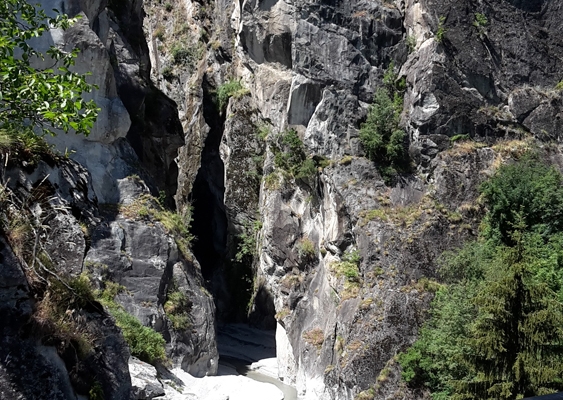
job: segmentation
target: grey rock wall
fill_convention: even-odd
[[[76,151],[70,156],[86,169],[68,163],[62,170],[42,162],[33,172],[10,169],[10,181],[28,190],[47,175],[59,198],[72,205],[71,215],[57,214],[44,244],[70,275],[81,273],[84,256],[97,278],[114,280],[128,288],[117,300],[142,321],[165,335],[172,364],[198,375],[216,372],[215,319],[249,320],[264,327],[276,324],[280,378],[295,386],[305,399],[353,399],[361,393],[377,398],[425,398],[402,384],[395,356],[415,340],[432,296],[427,281],[437,278],[437,259],[441,253],[475,237],[482,209],[477,200],[479,184],[500,165],[536,145],[548,160],[560,164],[561,92],[554,88],[561,79],[561,1],[471,1],[419,0],[373,1],[211,0],[97,2],[44,0],[45,8],[55,6],[86,17],[64,35],[55,32],[49,42],[83,49],[76,69],[95,71],[91,79],[101,87],[93,95],[102,108],[101,117],[89,138],[61,134],[52,140],[60,150]],[[412,169],[389,187],[373,162],[366,159],[358,134],[373,97],[390,65],[407,82],[400,125],[405,130]],[[193,205],[196,215],[193,230],[199,230],[196,255],[180,253],[173,237],[156,218],[124,212],[139,199],[163,190],[166,204],[184,213]],[[271,144],[274,137],[290,128],[297,130],[308,157],[320,162],[314,176],[296,180],[275,165]],[[192,303],[190,330],[173,330],[162,306],[172,285],[187,294]],[[222,84],[238,79],[245,90],[233,95],[225,109],[219,109],[217,97]],[[242,235],[249,234],[249,226],[257,226],[255,249],[234,263]],[[350,253],[359,255],[357,276],[348,276],[339,269]],[[90,237],[80,236],[78,219],[89,225]],[[265,141],[256,135],[264,126],[270,131]],[[476,13],[485,15],[487,24],[476,24]],[[473,140],[451,142],[457,134]]]
[[[328,158],[331,163],[310,180],[298,182],[287,176],[273,185],[260,185],[259,208],[262,223],[254,265],[261,290],[273,299],[278,325],[278,355],[281,377],[308,399],[350,399],[372,387],[377,398],[417,398],[425,395],[412,392],[402,384],[394,356],[414,341],[432,296],[424,285],[425,279],[436,279],[437,259],[444,250],[454,248],[474,237],[482,210],[477,202],[478,186],[497,166],[532,145],[525,135],[541,140],[558,140],[561,93],[553,89],[559,80],[561,41],[557,38],[559,2],[457,2],[408,0],[392,2],[367,1],[327,2],[269,0],[236,2],[230,7],[217,1],[212,17],[203,26],[215,26],[219,34],[211,34],[193,83],[195,96],[185,91],[190,129],[180,162],[182,198],[188,198],[195,175],[197,154],[208,132],[204,109],[214,90],[230,78],[239,79],[249,91],[248,100],[231,100],[223,131],[222,158],[225,163],[225,205],[229,224],[236,226],[252,218],[247,211],[254,200],[245,194],[251,185],[238,174],[230,175],[232,166],[249,165],[247,152],[253,148],[250,129],[240,130],[234,122],[243,103],[256,119],[270,126],[272,137],[288,128],[296,128],[310,156]],[[413,169],[393,186],[386,186],[374,163],[365,159],[358,133],[374,93],[382,84],[383,74],[392,62],[407,83],[400,125],[406,130]],[[348,282],[336,268],[347,252],[355,250],[360,254],[358,283]],[[271,151],[266,151],[263,175],[276,171]],[[315,250],[315,257],[302,257],[302,242],[311,241]],[[467,135],[478,142],[451,143],[454,135]],[[486,26],[475,26],[477,12],[488,17]],[[230,48],[233,31],[235,46],[230,54],[223,56]],[[224,25],[230,13],[230,28]]]
[[[124,286],[125,293],[116,299],[126,310],[163,335],[167,343],[167,353],[172,367],[180,367],[196,376],[216,373],[218,357],[215,340],[215,306],[204,285],[199,266],[189,249],[179,250],[174,236],[157,220],[140,216],[134,212],[124,215],[119,212],[146,199],[159,211],[164,206],[173,211],[178,178],[178,168],[174,160],[184,139],[176,104],[156,87],[150,79],[151,65],[142,25],[144,14],[142,1],[110,2],[100,1],[46,0],[40,3],[50,14],[53,7],[81,19],[66,32],[54,31],[32,43],[42,52],[51,45],[81,49],[74,68],[80,72],[92,72],[90,82],[99,88],[86,98],[93,98],[100,108],[99,117],[89,137],[63,133],[48,139],[62,155],[40,154],[33,160],[2,154],[1,181],[3,193],[42,227],[37,232],[39,246],[53,264],[50,271],[63,279],[75,278],[86,272],[95,288],[102,289],[109,280]],[[0,376],[1,398],[57,398],[72,399],[87,395],[93,384],[99,383],[107,399],[130,399],[131,383],[127,363],[129,351],[120,331],[99,303],[92,309],[73,309],[72,316],[93,339],[93,354],[85,360],[69,353],[68,347],[47,343],[32,330],[30,319],[38,318],[35,300],[31,294],[45,293],[42,283],[33,281],[30,289],[22,267],[6,247],[2,238],[2,271],[11,276],[4,279],[2,318],[7,317],[1,336],[3,352]],[[171,290],[182,292],[189,302],[188,328],[174,328],[163,307]],[[16,304],[13,300],[16,295],[22,297]],[[156,203],[155,197],[161,198],[162,205]]]
[[[7,399],[76,399],[78,395],[85,396],[95,384],[99,384],[106,398],[129,400],[131,387],[127,362],[129,351],[119,329],[100,304],[95,302],[78,309],[67,308],[66,321],[80,332],[59,332],[49,319],[49,310],[39,304],[50,300],[44,298],[46,279],[39,279],[47,271],[65,279],[76,277],[82,272],[82,261],[86,245],[85,237],[77,219],[94,222],[93,203],[89,193],[92,187],[87,170],[72,161],[56,162],[50,165],[41,160],[31,174],[26,174],[21,165],[14,167],[11,161],[2,172],[5,186],[4,194],[9,196],[10,208],[27,207],[35,221],[28,221],[39,236],[36,246],[33,241],[20,243],[19,257],[31,257],[32,249],[47,254],[52,263],[25,263],[12,252],[9,240],[14,240],[14,232],[3,232],[0,239],[2,282],[1,295],[3,299],[0,314],[3,322],[0,337],[2,344],[0,368],[0,396]],[[88,350],[83,350],[82,345],[74,335],[81,335],[88,338]]]

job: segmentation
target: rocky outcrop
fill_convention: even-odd
[[[91,230],[91,246],[84,258],[84,265],[101,283],[109,281],[123,285],[126,290],[117,296],[116,301],[124,307],[126,311],[135,316],[144,324],[163,334],[168,343],[168,355],[173,366],[181,367],[195,376],[203,376],[216,373],[218,356],[215,341],[215,327],[213,302],[210,296],[202,287],[202,280],[198,264],[189,252],[185,257],[178,248],[173,236],[169,235],[162,224],[156,220],[136,215],[140,207],[151,207],[150,201],[145,205],[139,205],[139,199],[148,194],[142,191],[134,196],[135,200],[121,207],[120,213],[111,210],[105,212],[103,222]],[[169,295],[174,292],[184,293],[189,302],[189,321],[180,328],[175,328],[163,309]]]
[[[209,168],[201,151],[210,132],[224,139],[221,146],[224,174],[218,203],[230,227],[222,243],[233,243],[241,227],[257,218],[253,215],[255,186],[239,172],[253,168],[240,143],[251,153],[255,142],[251,137],[256,125],[268,125],[270,139],[292,127],[304,142],[306,153],[321,167],[315,176],[297,180],[278,169],[271,148],[265,152],[263,175],[271,179],[261,181],[258,206],[261,224],[256,255],[245,262],[256,270],[255,299],[271,299],[276,311],[280,372],[285,381],[295,384],[303,396],[312,399],[351,399],[363,391],[365,396],[408,398],[417,397],[401,384],[394,356],[413,342],[432,296],[428,282],[436,277],[438,255],[474,237],[481,210],[477,200],[479,183],[502,162],[531,146],[522,136],[558,139],[561,95],[555,89],[560,48],[556,33],[560,24],[555,16],[561,2],[523,4],[519,2],[494,3],[423,1],[320,3],[281,1],[248,1],[232,6],[218,2],[211,20],[204,23],[222,27],[220,34],[212,35],[186,95],[188,136],[180,160],[180,199],[188,199],[201,157],[203,169]],[[408,134],[407,147],[414,168],[391,186],[386,185],[373,162],[366,159],[357,134],[376,89],[383,86],[384,73],[394,67],[398,79],[406,79],[401,126]],[[231,99],[224,124],[217,125],[205,110],[212,106],[214,90],[232,76],[240,79],[250,98]],[[225,38],[235,32],[235,49],[227,56]],[[351,257],[357,260],[357,273],[341,271]],[[254,317],[271,315],[272,311],[255,312],[263,305],[254,301]],[[241,130],[236,122],[245,120],[244,109],[251,118]],[[232,31],[223,24],[230,12]],[[195,19],[197,5],[186,12]],[[516,140],[495,145],[499,139]]]
[[[178,249],[175,240],[163,226],[146,218],[136,219],[137,206],[151,194],[159,196],[162,206],[175,208],[172,197],[176,192],[178,169],[174,160],[183,141],[183,133],[176,104],[155,87],[151,79],[151,66],[148,47],[143,32],[144,4],[139,1],[109,2],[106,7],[101,3],[97,6],[80,4],[80,10],[87,15],[86,26],[77,26],[64,35],[68,46],[76,46],[76,38],[87,35],[92,43],[102,43],[101,57],[94,60],[78,60],[77,64],[87,69],[100,64],[108,70],[104,88],[126,107],[119,119],[132,121],[120,137],[105,144],[113,156],[108,161],[103,152],[85,155],[78,151],[87,162],[103,165],[105,174],[100,195],[96,190],[99,202],[111,204],[101,209],[102,222],[90,229],[90,246],[85,256],[85,265],[96,266],[105,265],[109,267],[100,277],[107,278],[126,287],[130,295],[123,295],[117,299],[126,309],[147,325],[162,333],[169,344],[168,353],[173,363],[198,376],[215,373],[217,369],[213,303],[203,287],[198,265],[188,248]],[[175,329],[165,315],[163,306],[172,290],[184,293],[191,303],[189,328]],[[133,213],[124,216],[118,212],[121,206]],[[88,140],[99,144],[94,131]],[[88,171],[96,170],[89,165]],[[98,93],[104,93],[101,86]],[[184,241],[188,238],[177,238]]]
[[[521,123],[518,115],[506,115],[505,108],[528,87],[533,87],[558,98],[553,89],[560,79],[561,48],[556,35],[562,23],[555,15],[561,7],[560,2],[533,2],[525,5],[520,2],[503,2],[485,5],[467,1],[454,4],[439,1],[408,4],[405,9],[408,33],[414,37],[418,46],[402,69],[412,90],[405,104],[409,113],[406,124],[413,135],[444,134],[450,136],[457,134],[467,134],[484,138],[513,132],[515,116]],[[560,108],[556,100],[549,110],[538,110],[538,115],[558,115]],[[439,42],[434,39],[441,23],[443,40]],[[554,135],[554,127],[547,124],[549,135]],[[485,17],[478,21],[477,16]]]
[[[80,52],[74,67],[78,72],[92,71],[91,82],[99,87],[90,95],[100,107],[99,117],[89,137],[63,133],[48,139],[61,152],[42,151],[29,157],[2,153],[0,190],[7,241],[20,247],[16,252],[23,263],[23,269],[12,255],[2,257],[3,271],[7,273],[5,293],[7,299],[21,295],[21,302],[6,301],[2,316],[18,318],[6,325],[1,337],[4,350],[0,392],[11,398],[40,398],[52,393],[49,398],[73,399],[77,396],[103,396],[114,399],[129,399],[131,387],[127,362],[129,351],[121,333],[101,304],[95,301],[68,309],[68,324],[79,327],[93,348],[83,356],[73,335],[64,345],[58,345],[57,329],[43,315],[51,290],[46,278],[23,276],[20,272],[36,270],[64,286],[66,282],[85,278],[94,289],[102,290],[112,281],[125,291],[115,299],[120,306],[163,335],[167,343],[167,355],[172,364],[198,376],[216,373],[218,357],[215,340],[214,304],[204,285],[199,266],[189,249],[189,214],[177,214],[172,196],[176,193],[178,169],[174,160],[183,141],[183,132],[175,103],[153,85],[150,79],[149,53],[142,29],[143,10],[141,1],[115,2],[43,1],[41,5],[48,10],[56,8],[81,19],[65,32],[53,30],[33,43],[41,52],[53,44],[67,49],[78,48]],[[173,292],[185,303],[180,322],[172,322],[174,309],[163,308]],[[52,330],[42,336],[33,325],[38,318]],[[19,222],[24,223],[22,232],[15,231]]]
[[[94,389],[108,398],[129,400],[131,387],[127,362],[129,351],[120,331],[98,302],[87,302],[81,307],[73,308],[74,300],[69,300],[67,305],[54,304],[56,294],[47,294],[61,279],[68,280],[80,274],[85,245],[84,235],[78,224],[77,216],[87,221],[92,217],[89,175],[78,165],[69,161],[56,162],[51,166],[41,161],[30,175],[26,176],[20,166],[3,171],[3,176],[8,176],[8,186],[3,188],[2,206],[9,210],[12,223],[8,225],[12,229],[4,232],[0,239],[2,282],[0,315],[3,321],[0,337],[2,344],[0,370],[0,392],[3,398],[41,399],[47,397],[55,399],[75,399],[78,394],[84,396]],[[10,243],[18,245],[18,258],[13,252]],[[64,316],[66,329],[58,325]],[[57,279],[48,283],[51,276]]]
[[[40,38],[39,49],[45,49],[52,44],[70,49],[77,48],[81,51],[76,61],[75,71],[92,73],[91,83],[97,85],[98,89],[84,99],[93,98],[100,108],[100,114],[90,135],[86,138],[72,134],[60,134],[50,139],[61,152],[65,152],[88,169],[93,177],[95,193],[101,203],[114,203],[120,200],[118,180],[139,172],[139,167],[153,194],[157,195],[162,189],[167,195],[170,206],[177,187],[177,168],[174,160],[178,149],[183,143],[183,132],[178,118],[176,104],[155,87],[150,80],[150,65],[147,46],[142,29],[143,12],[141,1],[121,2],[110,2],[108,7],[104,2],[89,3],[65,1],[56,7],[72,15],[81,17],[76,24],[64,33],[55,30],[49,31],[50,35]],[[43,9],[50,10],[55,6],[46,0],[42,3]]]
[[[162,385],[158,379],[156,379],[157,373],[156,369],[151,365],[143,362],[132,356],[129,360],[129,369],[131,376],[133,391],[133,398],[141,400],[148,400],[165,395],[165,391]]]
[[[64,1],[64,9],[74,15],[82,13],[86,16],[63,35],[52,35],[54,43],[82,49],[76,69],[94,71],[93,80],[100,88],[93,95],[103,111],[89,138],[61,134],[51,141],[81,164],[44,162],[26,170],[9,168],[11,190],[31,194],[44,178],[53,194],[72,211],[50,216],[51,230],[45,232],[44,247],[70,275],[77,276],[86,267],[101,289],[108,279],[126,287],[116,298],[125,309],[165,336],[172,364],[198,376],[216,372],[215,316],[222,322],[246,320],[271,329],[275,324],[280,377],[307,399],[398,398],[424,398],[403,385],[395,356],[415,340],[435,289],[439,255],[474,237],[483,211],[477,199],[479,184],[501,164],[536,146],[548,160],[560,164],[559,145],[545,143],[560,141],[562,104],[561,91],[555,88],[561,77],[561,1],[512,1],[494,2],[423,0],[320,2],[283,0],[147,2],[102,2]],[[381,176],[381,160],[368,161],[358,135],[376,90],[405,80],[400,126],[407,133],[404,143],[410,158],[410,169],[391,184]],[[306,160],[313,166],[305,176],[281,168],[279,139],[292,128],[302,141]],[[193,210],[193,254],[162,219],[163,205],[185,218]],[[189,324],[177,327],[165,307],[173,292],[183,293],[189,301]],[[135,383],[140,396],[152,396],[152,386]],[[225,96],[226,84],[241,83]]]

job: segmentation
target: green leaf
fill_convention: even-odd
[[[75,101],[85,92],[90,92],[94,87],[86,82],[86,75],[69,71],[67,67],[73,64],[79,50],[75,48],[68,54],[53,46],[43,54],[35,50],[29,43],[29,39],[41,36],[53,27],[67,29],[77,19],[70,19],[65,15],[59,14],[54,18],[48,18],[44,11],[22,0],[2,0],[0,4],[0,83],[2,90],[0,96],[0,126],[22,126],[29,123],[36,124],[39,129],[44,130],[47,123],[51,133],[60,129],[67,131],[72,128],[85,134],[89,133],[97,114],[97,109],[94,103],[86,103]],[[45,55],[54,60],[59,60],[59,64],[54,66],[58,74],[54,72],[53,68],[37,69],[30,66],[28,61],[33,57],[45,60]],[[19,58],[13,58],[17,52]]]

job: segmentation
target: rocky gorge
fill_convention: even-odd
[[[278,380],[296,389],[300,400],[424,399],[430,394],[403,382],[397,356],[416,340],[433,298],[440,254],[477,237],[484,208],[478,186],[501,166],[533,148],[548,162],[563,171],[561,137],[563,58],[563,1],[523,0],[239,0],[41,0],[41,7],[83,17],[66,31],[53,30],[36,41],[41,50],[52,44],[80,51],[74,69],[91,74],[99,116],[89,136],[62,133],[47,139],[59,153],[32,158],[3,151],[0,169],[2,208],[6,210],[0,237],[0,316],[0,399],[210,399],[219,393],[189,391],[198,384],[187,380],[220,374],[217,329],[243,322],[275,335]],[[44,308],[53,297],[42,273],[32,274],[40,267],[68,280],[84,278],[95,293],[112,293],[111,303],[163,336],[166,356],[155,368],[130,356],[133,350],[101,297],[84,304],[68,302],[62,320],[74,330],[63,335],[48,323]],[[379,88],[392,87],[400,96],[397,126],[405,133],[400,144],[409,165],[390,176],[382,159],[372,159],[360,135]],[[27,219],[31,227],[25,235],[18,233],[16,221]]]

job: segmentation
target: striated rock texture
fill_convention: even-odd
[[[297,387],[304,399],[391,398],[423,398],[402,384],[395,356],[415,340],[432,296],[432,284],[437,275],[437,259],[444,250],[455,248],[474,237],[483,210],[477,200],[479,184],[502,163],[536,146],[559,155],[558,145],[551,149],[544,143],[559,140],[562,94],[554,88],[560,80],[562,43],[559,36],[561,1],[446,2],[441,0],[369,1],[316,1],[252,0],[240,2],[178,2],[172,12],[151,2],[147,28],[155,43],[150,57],[172,67],[173,76],[161,72],[154,77],[182,103],[186,143],[179,155],[179,189],[176,199],[180,208],[192,200],[196,219],[202,211],[209,230],[193,225],[209,252],[196,252],[204,275],[211,283],[220,318],[226,320],[234,289],[254,291],[248,320],[267,327],[276,316],[280,377]],[[366,159],[358,134],[376,89],[384,86],[386,71],[394,69],[397,82],[403,78],[406,84],[400,126],[407,133],[404,145],[410,155],[411,169],[389,186],[380,174],[380,162]],[[315,161],[317,171],[302,178],[282,170],[275,157],[280,138],[288,129],[295,129],[303,143],[306,157]],[[173,63],[173,45],[188,46],[173,38],[174,25],[182,23],[199,36],[200,63],[190,67],[191,77],[186,77],[181,66]],[[236,242],[258,219],[255,250],[243,261],[253,274],[245,286],[228,275],[241,248]],[[222,85],[239,79],[245,91],[234,92],[225,111],[217,108]],[[253,178],[257,173],[263,176],[260,182]],[[239,320],[245,310],[235,312]]]
[[[62,134],[48,139],[58,151],[40,151],[36,154],[3,152],[0,156],[0,191],[2,238],[2,299],[1,316],[6,323],[1,331],[0,397],[14,399],[72,399],[86,397],[112,399],[146,398],[149,394],[132,389],[127,361],[130,353],[121,331],[101,304],[91,298],[83,303],[58,298],[57,286],[77,281],[88,297],[93,289],[102,290],[115,282],[121,290],[115,301],[145,325],[159,332],[165,339],[169,366],[180,367],[198,377],[216,373],[218,356],[215,339],[215,306],[204,285],[199,265],[190,252],[188,228],[190,213],[176,213],[173,199],[178,179],[175,157],[184,141],[176,104],[151,82],[148,48],[141,28],[144,14],[142,1],[45,1],[40,5],[49,12],[54,8],[82,18],[66,32],[53,31],[31,43],[42,52],[53,44],[69,49],[81,49],[74,68],[80,72],[92,71],[91,82],[99,87],[91,95],[100,107],[100,115],[89,137]],[[164,307],[173,294],[182,299],[183,310]],[[52,316],[53,310],[64,306],[60,320]],[[77,295],[78,288],[69,291]]]
[[[563,44],[561,40],[563,1],[379,0],[114,1],[42,1],[47,10],[55,6],[83,18],[67,33],[50,37],[56,44],[83,49],[76,69],[93,71],[92,80],[100,89],[93,94],[103,111],[89,138],[61,134],[51,140],[76,162],[47,159],[33,164],[7,164],[5,184],[21,199],[32,198],[37,187],[48,186],[44,193],[55,198],[48,209],[37,198],[27,205],[36,219],[48,215],[51,226],[40,239],[44,249],[70,277],[87,270],[99,289],[111,281],[126,287],[115,299],[129,312],[165,336],[170,363],[198,376],[216,373],[215,322],[247,321],[266,329],[275,327],[280,379],[296,387],[303,399],[403,399],[426,398],[402,384],[396,356],[415,340],[435,290],[439,255],[475,237],[483,210],[478,200],[478,185],[500,165],[534,148],[548,161],[561,165],[562,91],[555,88],[561,80]],[[399,86],[405,83],[400,121],[411,168],[393,180],[384,179],[382,160],[368,160],[358,134],[379,87]],[[14,329],[2,337],[12,340],[32,310],[33,302],[16,262],[10,262],[4,293],[8,306],[1,310],[14,319]],[[69,398],[84,391],[68,370],[73,364],[36,345],[29,354],[40,365],[51,363],[52,377],[45,384],[63,391],[52,398]],[[124,348],[103,378],[104,390],[132,390],[126,377],[123,388],[115,387],[113,378],[121,374],[128,355]],[[26,397],[6,360],[2,366],[0,389]],[[187,298],[188,322],[178,323],[167,302],[178,292]],[[192,214],[191,234],[197,238],[189,249],[185,229],[180,238],[165,211],[175,211],[186,227]],[[133,384],[138,397],[162,390],[146,376]],[[102,311],[92,310],[86,321],[106,317]],[[114,354],[110,343],[100,343],[102,354]],[[121,340],[110,322],[111,337]],[[57,212],[61,204],[71,211]]]
[[[2,303],[0,314],[3,322],[0,337],[2,344],[0,370],[0,397],[8,399],[75,399],[77,395],[85,396],[96,386],[106,398],[130,399],[131,384],[127,364],[129,349],[110,315],[96,301],[88,301],[78,307],[75,296],[59,298],[60,289],[64,290],[58,279],[70,280],[80,275],[86,243],[85,236],[77,220],[94,221],[91,192],[92,185],[86,170],[74,162],[50,158],[45,155],[47,162],[41,160],[31,167],[29,162],[25,168],[14,158],[2,169],[3,185],[2,208],[10,213],[7,228],[0,238],[1,290]],[[49,274],[56,277],[58,281],[48,281]],[[73,288],[74,295],[82,296]]]
[[[51,140],[61,152],[71,153],[71,157],[88,168],[93,177],[95,193],[101,203],[114,203],[120,200],[119,180],[139,171],[147,181],[153,194],[157,195],[163,189],[172,205],[171,196],[175,194],[177,183],[177,168],[174,160],[178,149],[183,143],[183,132],[178,118],[176,104],[155,87],[150,79],[150,65],[147,45],[142,30],[143,10],[141,1],[112,2],[44,1],[40,3],[45,10],[58,9],[71,15],[81,17],[76,24],[64,33],[53,30],[41,38],[37,48],[45,49],[52,44],[69,49],[77,48],[81,50],[77,59],[75,69],[81,72],[92,72],[91,83],[100,87],[90,95],[97,103],[101,110],[97,121],[90,135],[86,138],[72,134],[60,134]]]

